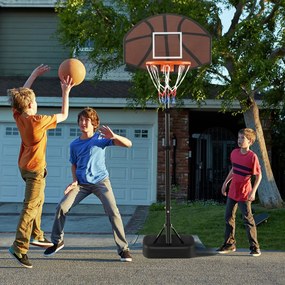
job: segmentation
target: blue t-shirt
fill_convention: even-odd
[[[113,145],[113,140],[109,139],[102,138],[97,131],[91,138],[85,140],[78,138],[73,141],[70,145],[70,162],[76,166],[76,174],[79,184],[95,184],[101,181],[109,175],[105,163],[105,147]]]

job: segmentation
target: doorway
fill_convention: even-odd
[[[193,157],[195,167],[193,169],[192,178],[194,175],[194,194],[193,200],[215,200],[219,201],[222,200],[221,191],[222,184],[228,173],[231,167],[230,158],[230,153],[236,146],[236,136],[228,129],[221,127],[214,127],[206,129],[203,133],[194,133],[192,137],[195,155]]]

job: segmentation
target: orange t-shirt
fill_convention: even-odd
[[[21,136],[22,141],[21,144],[18,162],[19,168],[31,171],[35,171],[46,167],[46,160],[47,130],[56,128],[57,122],[56,115],[33,115],[25,117],[16,111],[14,111],[13,116],[15,120]]]

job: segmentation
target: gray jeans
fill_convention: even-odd
[[[251,202],[249,201],[242,201],[238,202],[228,197],[227,199],[225,217],[226,224],[225,233],[225,244],[227,244],[231,245],[236,243],[235,236],[235,223],[236,213],[238,206],[241,211],[244,223],[246,230],[246,231],[250,246],[250,248],[258,248],[259,250],[259,244],[257,238],[257,232],[256,227],[251,208]]]
[[[128,244],[126,240],[123,223],[121,217],[120,213],[117,207],[115,199],[109,178],[105,178],[105,179],[93,185],[90,184],[86,185],[79,185],[73,189],[66,195],[63,198],[57,206],[54,222],[52,230],[51,239],[54,244],[58,244],[59,242],[63,241],[64,233],[64,227],[66,216],[70,210],[78,204],[85,198],[92,193],[96,195],[100,200],[104,208],[105,212],[108,216],[112,226],[114,239],[117,246],[118,253],[125,250],[128,250]]]

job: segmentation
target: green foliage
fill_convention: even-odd
[[[281,94],[284,93],[285,17],[285,4],[283,0],[275,1],[237,1],[221,0],[217,1],[175,0],[116,0],[110,1],[96,0],[59,0],[56,10],[60,19],[58,34],[62,42],[76,53],[89,40],[93,45],[93,51],[89,54],[89,58],[96,66],[96,79],[100,79],[103,74],[123,64],[123,37],[133,26],[143,19],[153,15],[164,13],[174,13],[184,15],[193,19],[203,26],[212,36],[212,64],[198,69],[191,71],[179,89],[179,96],[183,98],[190,95],[196,101],[200,103],[213,94],[210,89],[214,79],[220,86],[217,99],[223,100],[223,109],[231,108],[233,100],[239,100],[246,111],[248,99],[259,93],[269,94],[263,98],[268,100],[268,104],[272,105],[271,97],[275,97],[274,105],[284,99]],[[134,86],[132,91],[134,95],[129,105],[140,105],[145,107],[147,102],[156,100],[157,95],[147,75],[137,71],[133,77]],[[226,9],[236,9],[230,28],[222,33],[221,15],[222,11],[221,5]],[[277,90],[273,87],[277,86]]]
[[[173,202],[172,204],[171,219],[172,224],[179,234],[186,234],[197,235],[202,242],[207,247],[218,248],[223,242],[225,224],[224,219],[225,205],[212,201],[206,201],[204,202],[198,201],[194,202],[181,204]],[[262,224],[257,227],[258,235],[258,239],[262,249],[271,250],[285,250],[285,246],[283,241],[284,237],[285,225],[283,222],[285,218],[285,208],[277,209],[266,209],[257,204],[253,204],[253,209],[255,214],[266,212],[270,215],[268,222]],[[148,217],[144,226],[140,233],[144,235],[151,234],[157,234],[163,227],[165,220],[165,212],[163,203],[150,205]],[[240,211],[238,209],[236,219],[236,232],[237,248],[248,248],[249,244],[247,238]]]
[[[94,49],[88,53],[90,62],[96,66],[94,79],[100,80],[106,72],[124,65],[123,39],[127,32],[144,18],[163,13],[173,13],[187,16],[197,22],[207,30],[212,36],[212,63],[190,71],[179,88],[177,96],[180,105],[183,98],[190,98],[202,106],[207,98],[218,99],[222,102],[222,112],[231,109],[234,103],[239,102],[242,109],[234,112],[245,112],[246,124],[251,127],[259,127],[259,116],[248,116],[253,112],[250,108],[254,105],[256,96],[262,94],[264,103],[271,108],[279,107],[284,102],[285,76],[285,0],[254,1],[248,0],[219,0],[215,1],[203,0],[115,0],[111,1],[101,0],[59,0],[56,10],[60,20],[58,31],[58,35],[61,41],[71,49],[72,53],[79,54],[80,48],[89,43]],[[157,102],[157,92],[153,86],[147,72],[138,70],[133,73],[131,95],[128,99],[129,106],[134,107],[140,106],[144,108],[150,103]],[[230,26],[228,30],[223,30],[221,18],[224,9],[235,10]],[[265,185],[271,175],[265,175],[261,183]],[[277,190],[273,188],[265,190],[269,193],[273,193]],[[270,164],[263,160],[268,167],[264,171],[269,172]],[[263,142],[263,136],[258,140]],[[263,143],[258,145],[263,148]]]

